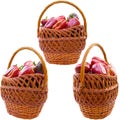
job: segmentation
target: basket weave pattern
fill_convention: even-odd
[[[44,81],[43,83],[44,79],[44,75],[38,73],[36,74],[31,74],[23,75],[19,77],[15,77],[7,79],[9,78],[4,76],[3,77],[1,83],[2,85],[7,86],[20,87],[25,88],[29,88],[27,87],[32,88],[40,88],[40,89],[44,88]]]
[[[74,26],[76,27],[60,30],[58,30],[42,28],[40,29],[39,40],[40,45],[41,49],[45,52],[56,53],[64,53],[62,52],[68,53],[72,53],[79,52],[84,49],[85,45],[85,42],[86,36],[83,36],[84,32],[83,34],[84,31],[82,26]],[[51,34],[51,30],[52,32],[54,34]]]
[[[85,73],[82,74],[76,73],[73,76],[73,86],[74,96],[76,101],[79,105],[82,112],[85,117],[92,119],[102,119],[109,115],[111,112],[114,106],[116,98],[117,98],[118,92],[118,87],[117,76],[112,76],[99,74]],[[98,47],[102,47],[98,45],[100,44],[91,44],[92,47],[97,45]],[[86,53],[87,56],[88,52],[88,50]],[[89,51],[91,49],[90,47]],[[84,61],[86,59],[85,57]],[[84,62],[81,63],[84,64]],[[81,72],[83,72],[82,69]],[[105,58],[106,60],[106,55]],[[84,79],[83,77],[84,75]]]
[[[17,77],[8,79],[7,77],[3,77],[2,82],[2,97],[5,101],[12,102],[15,104],[19,104],[20,105],[24,104],[32,106],[39,105],[40,105],[40,104],[45,102],[47,97],[47,87],[46,85],[46,89],[43,82],[44,81],[44,77],[39,74],[30,74],[28,75],[24,75],[20,77]],[[36,88],[40,88],[38,90],[34,89]],[[31,89],[32,87],[32,91]]]
[[[47,79],[47,73],[46,69],[45,64],[42,58],[38,53],[38,52],[33,49],[34,48],[26,47],[22,47],[15,52],[11,58],[10,63],[9,61],[8,69],[14,57],[17,52],[21,50],[27,49],[32,51],[36,53],[42,62],[43,69],[45,74],[36,73],[34,74],[30,74],[22,75],[19,77],[15,77],[11,78],[3,76],[2,78],[1,85],[1,94],[2,98],[5,102],[5,103],[8,113],[14,116],[19,118],[30,119],[37,117],[41,111],[43,106],[47,99],[48,90]]]
[[[28,119],[34,118],[38,116],[37,114],[40,113],[43,106],[43,104],[40,105],[36,107],[31,107],[23,105],[15,104],[7,102],[6,103],[7,111],[8,113],[17,117],[19,117],[25,119],[27,118]]]
[[[70,2],[66,1],[57,1],[52,3],[47,6],[46,7],[41,14],[38,21],[38,35],[39,45],[44,54],[47,61],[48,62],[54,64],[72,64],[76,63],[83,49],[85,48],[87,35],[86,25],[86,21],[85,17],[83,13],[77,6]],[[83,18],[84,21],[84,25],[80,25],[65,29],[58,30],[45,28],[44,27],[40,27],[40,22],[45,11],[51,6],[58,3],[65,3],[71,5],[77,9],[81,14]]]

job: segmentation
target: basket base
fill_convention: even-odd
[[[44,55],[47,62],[51,64],[57,64],[64,65],[75,64],[78,60],[79,58],[81,53],[56,53],[58,54],[54,53],[50,53],[44,52]]]
[[[5,102],[7,103],[5,103],[6,105],[7,111],[9,114],[18,118],[28,119],[32,119],[38,116],[43,106],[44,105],[42,105],[38,107],[39,106],[34,107],[19,105],[12,103]]]
[[[79,105],[82,112],[85,117],[91,119],[102,119],[108,116],[108,114],[109,116],[113,108],[114,104],[115,103],[110,103],[112,104],[102,106],[98,106],[94,107],[90,106]]]

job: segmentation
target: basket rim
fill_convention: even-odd
[[[87,92],[92,93],[90,92],[95,93],[100,93],[107,92],[111,90],[113,90],[117,88],[118,88],[118,84],[116,84],[112,86],[107,88],[94,89],[92,88],[89,89],[85,87],[80,88],[74,87],[73,86],[73,91],[75,91],[80,92],[82,88],[82,91],[84,88],[84,92]]]
[[[38,88],[31,88],[31,87],[19,87],[19,86],[10,86],[11,85],[7,86],[7,85],[2,84],[2,82],[3,80],[6,80],[6,82],[9,82],[10,83],[9,81],[14,81],[14,78],[17,81],[17,78],[20,79],[20,78],[23,78],[27,76],[33,76],[34,75],[34,76],[38,76],[38,75],[40,76],[43,77],[44,80],[45,80],[45,77],[44,77],[45,75],[40,73],[26,74],[17,77],[9,78],[9,77],[4,76],[4,75],[2,76],[1,87],[4,88],[6,87],[6,88],[12,88],[12,89],[14,88],[14,89],[17,89],[20,88],[20,89],[22,88],[22,89],[26,89],[27,90],[27,89],[30,90],[30,89],[37,90],[38,89],[38,92],[41,89],[41,87],[38,87]],[[47,84],[46,85],[44,85],[45,90],[47,88]],[[47,79],[47,78],[46,78]],[[46,80],[47,81],[47,80]]]
[[[8,86],[2,85],[0,88],[3,89],[8,89],[21,90],[31,91],[35,91],[44,92],[42,93],[48,92],[48,88],[46,87],[45,89],[35,88],[26,87],[22,87]]]
[[[24,74],[20,76],[14,77],[11,78],[3,75],[2,78],[12,79],[17,78],[23,77],[26,76],[35,75],[39,75],[43,77],[45,76],[45,74],[39,73],[32,73],[30,74]]]
[[[84,77],[85,75],[96,76],[96,75],[99,76],[109,78],[114,78],[112,79],[116,80],[116,84],[115,84],[111,86],[100,88],[87,88],[84,86],[85,85],[80,83],[80,86],[78,87],[73,86],[73,90],[76,91],[80,91],[84,89],[85,92],[96,92],[94,93],[99,92],[97,93],[102,92],[107,92],[107,91],[115,89],[119,87],[117,79],[117,75],[112,76],[108,75],[100,74],[86,73],[85,72]],[[80,73],[76,73],[72,76],[75,77],[76,76],[80,77],[80,74],[79,76]],[[99,80],[100,79],[96,80],[99,81]],[[73,77],[73,79],[74,79],[74,78]],[[91,81],[92,81],[92,80],[91,79]],[[111,81],[111,80],[110,79],[110,81]]]
[[[57,30],[55,29],[46,28],[42,27],[39,28],[38,38],[43,39],[50,39],[48,38],[55,40],[53,39],[58,39],[59,40],[64,38],[64,39],[68,38],[67,39],[73,38],[71,39],[76,38],[83,38],[83,36],[86,40],[87,36],[87,32],[84,31],[84,27],[83,25],[77,25],[75,26],[74,26],[70,28]],[[77,30],[78,28],[79,32],[83,31],[83,35],[81,36],[82,35],[72,36],[59,36],[58,38],[57,34],[63,35],[61,34],[66,33],[68,33],[72,31]],[[40,37],[44,35],[40,35],[40,33],[44,34],[44,33],[48,32],[47,35],[50,31],[50,34],[55,34],[55,35],[53,38],[52,36],[48,37]],[[73,34],[78,34],[78,32],[77,32]],[[83,28],[79,28],[82,27],[83,27]]]
[[[41,29],[49,30],[52,31],[50,30],[55,31],[64,31],[62,30],[69,31],[67,30],[72,29],[78,27],[83,27],[84,29],[84,25],[77,25],[69,28],[65,28],[57,30],[57,29],[46,28],[42,26],[38,27]]]
[[[94,75],[92,76],[96,75],[100,76],[113,78],[117,78],[117,74],[113,75],[115,76],[105,74],[101,74],[93,73],[84,73],[84,75],[88,75],[86,74],[90,75]],[[74,73],[74,75],[76,75],[80,76],[80,73]]]
[[[40,38],[39,41],[44,41],[44,40],[48,41],[46,40],[51,41],[70,41],[70,39],[75,40],[76,38],[78,42],[78,38],[82,38],[84,40],[88,38],[84,36],[84,37],[79,36],[77,37],[67,37],[55,38]],[[81,42],[81,39],[80,40]]]

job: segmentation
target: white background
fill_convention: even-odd
[[[1,40],[0,49],[0,76],[1,78],[7,68],[8,63],[13,52],[20,47],[25,46],[30,46],[36,49],[43,57],[45,59],[42,52],[39,47],[37,36],[37,24],[39,16],[42,11],[49,3],[53,2],[53,0],[18,0],[20,1],[14,0],[0,0],[0,42]],[[87,22],[87,27],[88,37],[86,41],[86,46],[82,53],[78,63],[80,63],[85,51],[90,44],[96,42],[102,45],[106,51],[107,57],[109,62],[113,64],[116,70],[118,77],[118,83],[119,81],[120,70],[119,57],[120,46],[119,48],[120,32],[119,31],[120,25],[120,15],[119,13],[120,9],[119,4],[119,0],[69,0],[78,6],[83,12],[86,18]],[[72,88],[73,84],[73,80],[74,68],[76,64],[70,65],[55,65],[49,64],[45,60],[48,72],[48,79],[49,89],[48,98],[39,116],[34,120],[66,120],[70,119],[75,120],[88,120],[82,114],[77,103],[74,100]],[[61,5],[54,5],[46,12],[46,16],[56,16],[63,14],[67,15],[72,12],[74,12],[77,10],[75,8],[65,4]],[[35,60],[37,61],[37,57],[33,54],[32,54],[27,51],[22,51],[24,52],[19,53],[14,60],[14,63],[22,64],[26,59]],[[112,120],[120,118],[120,101],[119,103],[120,97],[119,93],[115,105],[112,112],[109,116],[104,119],[106,120]],[[0,97],[0,120],[19,120],[19,119],[9,115],[6,110],[4,102]],[[101,53],[98,48],[94,48],[90,53],[88,59],[94,55],[98,56],[102,58],[103,57]],[[79,17],[80,15],[78,11]]]

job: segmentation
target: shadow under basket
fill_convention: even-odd
[[[48,63],[55,64],[67,65],[76,63],[78,60],[80,56],[83,49],[85,48],[87,36],[87,25],[85,17],[83,13],[77,6],[70,2],[66,1],[56,1],[46,6],[46,7],[41,14],[38,21],[38,29],[37,33],[39,42],[39,46],[42,51],[43,51],[45,58]],[[70,28],[57,30],[56,29],[52,29],[46,28],[40,26],[40,22],[45,11],[51,6],[58,3],[65,3],[71,5],[77,9],[80,13],[82,16],[84,23],[84,25],[78,25]]]
[[[22,75],[18,77],[9,78],[9,77],[2,76],[1,87],[1,96],[5,103],[7,110],[7,111],[9,114],[18,118],[28,119],[32,119],[38,116],[42,109],[47,99],[48,90],[47,79],[47,70],[44,62],[42,58],[37,51],[36,52],[33,48],[27,47],[22,47],[22,48],[17,50],[13,55],[9,63],[8,68],[10,67],[12,59],[13,59],[16,53],[20,50],[26,49],[34,51],[38,56],[42,62],[42,66],[44,71],[44,74],[39,73],[29,74]]]
[[[113,108],[118,94],[118,84],[117,77],[116,75],[112,76],[110,75],[96,74],[88,73],[84,73],[84,66],[87,55],[90,49],[94,46],[99,46],[102,51],[104,55],[105,60],[108,64],[107,60],[106,55],[101,45],[95,43],[95,44],[90,45],[90,46],[87,50],[83,58],[82,62],[82,66],[80,72],[81,73],[75,73],[73,76],[73,89],[75,101],[78,103],[81,111],[86,118],[93,119],[102,119],[106,117],[111,114]]]

